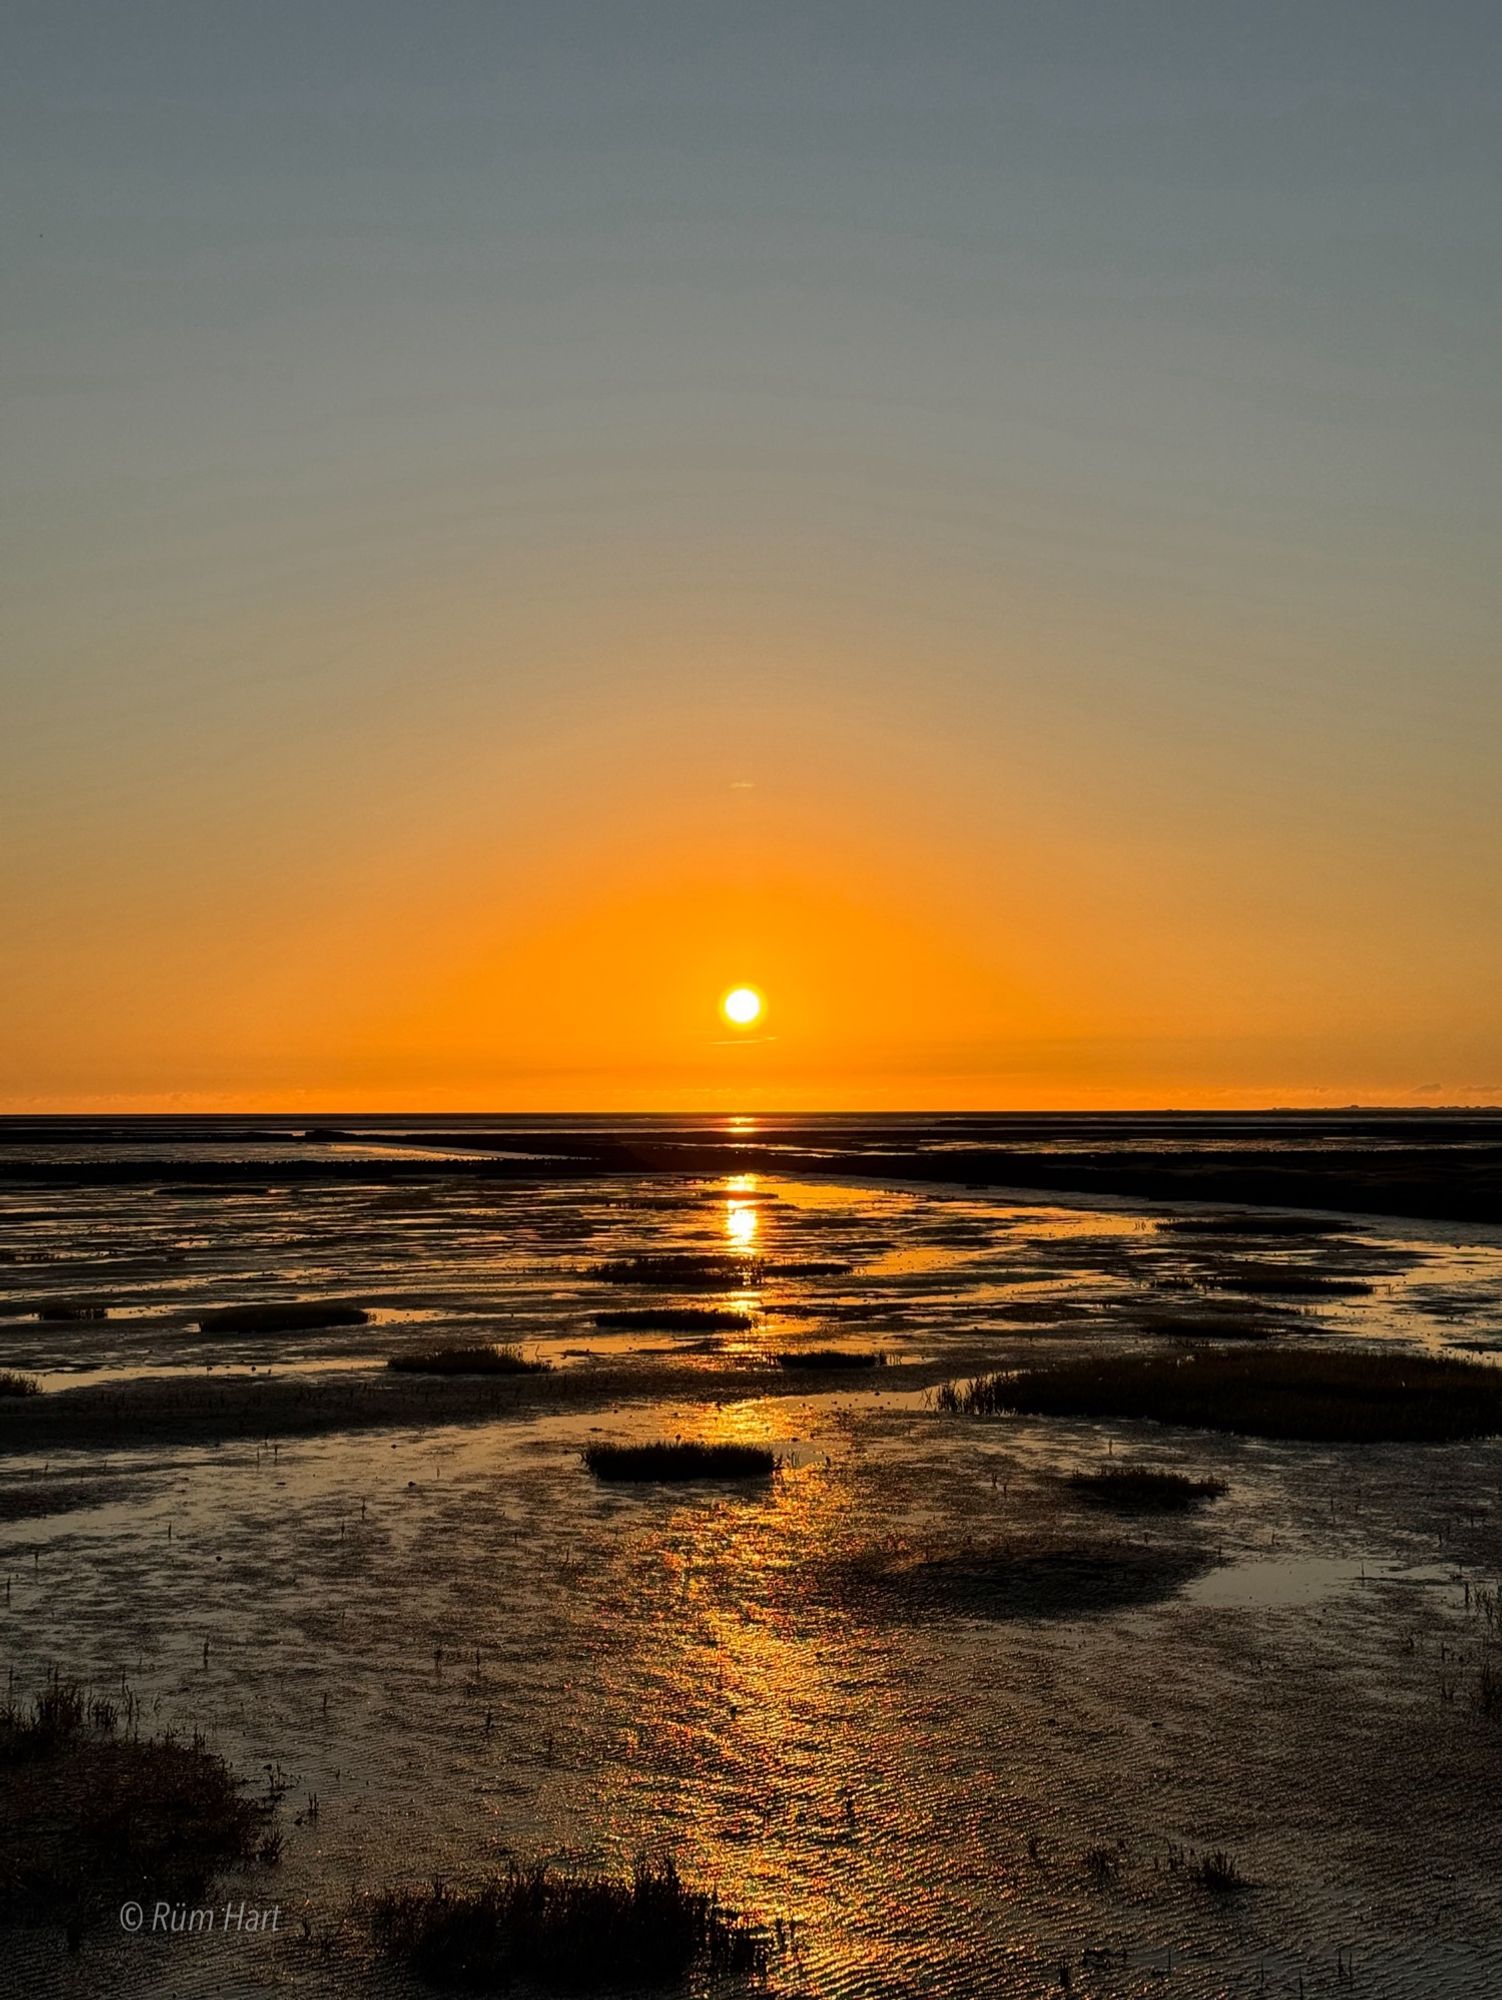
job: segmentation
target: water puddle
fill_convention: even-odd
[[[1336,1557],[1255,1558],[1217,1568],[1189,1585],[1184,1592],[1185,1601],[1221,1608],[1274,1608],[1312,1604],[1359,1588],[1399,1587],[1417,1591],[1458,1584],[1454,1567],[1442,1565],[1394,1566]]]

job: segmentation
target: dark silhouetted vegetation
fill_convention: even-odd
[[[1270,1212],[1240,1211],[1220,1214],[1200,1213],[1160,1217],[1156,1225],[1160,1231],[1190,1235],[1309,1238],[1349,1233],[1358,1226],[1353,1222],[1342,1218]]]
[[[1197,1479],[1181,1473],[1131,1466],[1107,1466],[1092,1472],[1080,1472],[1070,1475],[1068,1485],[1081,1498],[1091,1504],[1122,1512],[1185,1511],[1204,1501],[1222,1496],[1226,1490],[1225,1482],[1212,1478]]]
[[[695,1288],[717,1285],[742,1290],[754,1281],[755,1266],[752,1260],[729,1257],[722,1254],[677,1253],[645,1254],[610,1260],[595,1267],[594,1275],[609,1282],[620,1284]]]
[[[0,1709],[0,1922],[63,1925],[72,1937],[131,1897],[179,1899],[200,1894],[214,1875],[228,1866],[275,1858],[281,1842],[271,1827],[274,1803],[247,1798],[227,1765],[196,1736],[188,1743],[169,1735],[147,1740],[119,1731],[119,1704],[86,1695],[73,1684],[53,1682],[26,1709],[12,1701]]]
[[[1085,1871],[1094,1887],[1101,1890],[1109,1889],[1119,1882],[1124,1864],[1124,1857],[1121,1849],[1101,1843],[1087,1849],[1082,1858]]]
[[[868,1370],[884,1365],[886,1357],[880,1351],[831,1348],[811,1348],[783,1350],[777,1357],[780,1367],[793,1370],[826,1371]]]
[[[12,1370],[0,1370],[0,1397],[29,1397],[39,1393],[40,1385],[35,1377]]]
[[[602,1479],[613,1481],[690,1481],[704,1479],[730,1480],[769,1476],[777,1469],[774,1453],[763,1447],[734,1443],[658,1442],[638,1445],[622,1444],[598,1444],[587,1447],[582,1455],[590,1471]]]
[[[1245,1342],[1270,1340],[1281,1334],[1307,1328],[1307,1319],[1258,1312],[1256,1308],[1218,1308],[1206,1305],[1180,1309],[1162,1306],[1133,1310],[1131,1323],[1135,1329],[1180,1340]]]
[[[1310,1267],[1265,1262],[1228,1260],[1209,1274],[1212,1282],[1221,1287],[1255,1296],[1286,1297],[1363,1297],[1372,1290],[1371,1282],[1365,1278],[1347,1277]]]
[[[406,1351],[388,1358],[387,1368],[400,1372],[445,1375],[514,1375],[546,1373],[552,1365],[543,1359],[526,1357],[515,1344],[476,1343],[434,1346]]]
[[[609,1310],[594,1315],[594,1325],[603,1330],[631,1329],[673,1331],[749,1331],[754,1323],[751,1314],[731,1309],[663,1306]]]
[[[244,1305],[217,1309],[201,1315],[196,1323],[200,1331],[206,1333],[277,1333],[356,1326],[367,1324],[371,1315],[361,1307],[335,1302],[315,1301]]]
[[[629,1879],[592,1876],[544,1863],[516,1867],[474,1888],[452,1888],[438,1882],[426,1890],[388,1893],[375,1901],[370,1917],[377,1944],[429,1981],[474,1992],[508,1991],[519,1982],[559,1993],[666,1987],[730,1976],[761,1976],[769,1959],[765,1941],[741,1916],[723,1907],[713,1893],[687,1887],[670,1859],[657,1864],[639,1858]]]
[[[609,1282],[644,1286],[696,1288],[719,1286],[742,1290],[773,1278],[806,1278],[846,1275],[855,1268],[848,1261],[835,1259],[777,1261],[729,1256],[719,1253],[646,1253],[608,1261],[594,1267],[594,1275]]]
[[[1502,1371],[1464,1360],[1354,1349],[1277,1347],[1233,1350],[1196,1349],[1186,1354],[1102,1356],[946,1385],[938,1394],[939,1407],[955,1413],[986,1416],[1007,1412],[1063,1417],[1138,1418],[1272,1438],[1337,1442],[1438,1440],[1492,1434],[1502,1429]]]
[[[1192,1866],[1191,1873],[1202,1886],[1216,1894],[1232,1894],[1246,1887],[1246,1879],[1235,1857],[1223,1849],[1217,1849],[1208,1855],[1199,1857]]]
[[[52,1301],[37,1307],[35,1316],[39,1321],[57,1323],[97,1322],[107,1319],[109,1310],[106,1304],[88,1301]]]

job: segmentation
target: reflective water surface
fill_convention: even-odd
[[[271,1161],[265,1187],[12,1188],[0,1196],[0,1366],[37,1370],[57,1407],[119,1408],[114,1430],[10,1452],[0,1464],[4,1663],[20,1692],[61,1671],[141,1698],[146,1727],[202,1728],[254,1783],[284,1779],[285,1855],[266,1887],[294,1917],[280,1939],[32,1939],[16,1966],[28,1993],[413,1992],[403,1975],[373,1962],[354,1910],[375,1887],[476,1873],[512,1852],[616,1866],[661,1850],[761,1921],[796,1920],[771,1988],[826,2000],[921,1995],[1357,1993],[1480,1996],[1502,1990],[1502,1916],[1491,1853],[1502,1731],[1479,1697],[1496,1642],[1498,1446],[1282,1446],[1127,1424],[962,1421],[937,1412],[930,1391],[945,1375],[1113,1343],[1168,1341],[1229,1306],[1271,1338],[1370,1339],[1489,1355],[1502,1345],[1502,1239],[1495,1231],[1383,1223],[1262,1240],[1155,1209],[769,1176],[277,1187]],[[353,1421],[395,1351],[428,1340],[508,1339],[568,1378],[462,1421],[416,1377],[376,1421]],[[581,1465],[585,1443],[625,1436],[766,1441],[783,1459],[775,1479],[738,1488],[599,1486]],[[1188,1516],[1101,1517],[1067,1487],[1067,1473],[1127,1459],[1224,1479],[1226,1496]],[[365,1307],[366,1325],[271,1336],[200,1332],[217,1305],[331,1298]],[[600,1328],[594,1315],[630,1305],[741,1308],[746,1329]],[[830,1344],[880,1350],[885,1367],[836,1379],[782,1370],[781,1352]],[[614,1282],[598,1266],[637,1255],[715,1259],[661,1287]],[[301,1434],[257,1432],[256,1395],[307,1397]],[[1227,1849],[1250,1886],[1217,1896],[1193,1875],[1193,1856]],[[103,1319],[37,1319],[62,1303],[104,1309]]]

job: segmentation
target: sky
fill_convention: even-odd
[[[0,1110],[870,1108],[1502,1102],[1498,326],[1502,13],[1480,0],[1241,0],[758,1],[413,0],[10,0],[0,61],[5,445],[0,460]],[[717,1002],[744,981],[767,999],[754,1030],[727,1029]]]

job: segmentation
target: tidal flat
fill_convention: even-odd
[[[1263,1231],[1248,1208],[794,1171],[586,1171],[340,1178],[337,1134],[321,1179],[279,1181],[274,1146],[239,1183],[11,1175],[0,1183],[0,1364],[40,1388],[0,1402],[0,1620],[9,1700],[26,1715],[60,1683],[116,1711],[115,1736],[206,1745],[280,1834],[206,1893],[282,1910],[274,1930],[130,1935],[109,1914],[72,1931],[30,1901],[0,1932],[0,1989],[38,1995],[431,1994],[454,1969],[390,1947],[393,1908],[441,1933],[540,1879],[546,1914],[613,1911],[671,1866],[689,1930],[723,1909],[756,1947],[682,1958],[629,1991],[851,2000],[1330,1994],[1480,2000],[1502,1989],[1502,1897],[1493,1856],[1502,1770],[1502,1438],[1272,1438],[1137,1417],[968,1409],[945,1386],[1065,1367],[1307,1352],[1494,1364],[1502,1348],[1502,1228],[1285,1207]],[[773,1455],[769,1477],[620,1481],[591,1476],[585,1454],[603,1446],[744,1447]],[[393,1357],[481,1349],[547,1364],[501,1375],[393,1370]],[[830,1351],[881,1355],[867,1370],[785,1364]],[[60,1298],[100,1305],[103,1317],[37,1317]],[[610,1957],[571,1940],[586,1985]],[[549,1990],[530,1959],[516,1991]]]

